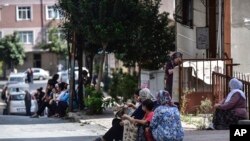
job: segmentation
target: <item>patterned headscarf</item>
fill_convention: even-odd
[[[169,93],[170,92],[168,92],[164,90],[160,90],[157,95],[157,99],[158,103],[162,105],[166,105],[166,104],[170,106],[174,106],[174,103],[173,105],[171,97]]]
[[[140,90],[139,95],[141,102],[145,101],[147,99],[152,99],[153,98],[149,89],[147,88],[142,88],[144,89]]]

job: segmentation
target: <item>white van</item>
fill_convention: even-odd
[[[21,84],[19,83],[24,84],[26,83],[25,78],[26,80],[26,75],[23,73],[11,73],[8,80],[7,84]]]
[[[25,103],[24,98],[25,100],[25,91],[28,90],[29,90],[29,85],[25,84],[12,84],[8,86],[8,92],[7,109],[7,113],[10,114],[25,114],[26,112]],[[32,97],[31,102],[31,113],[35,113],[38,109],[37,101],[36,100],[34,96],[30,96]]]

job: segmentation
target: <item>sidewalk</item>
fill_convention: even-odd
[[[197,130],[196,126],[188,124],[184,122],[182,122],[182,125],[185,131],[185,134],[184,141],[217,141],[215,140],[222,141],[229,141],[229,130],[225,130],[221,131],[216,130],[210,131],[212,130]],[[107,110],[101,115],[92,115],[94,116],[87,115],[83,115],[83,113],[69,113],[69,118],[70,118],[77,122],[81,123],[81,126],[84,126],[89,124],[96,125],[103,127],[103,129],[107,131],[111,126],[111,123],[114,116],[113,112],[111,110]]]

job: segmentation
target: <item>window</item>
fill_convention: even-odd
[[[17,32],[21,42],[25,44],[33,44],[33,32],[31,31],[20,31],[22,32]]]
[[[191,28],[193,27],[193,0],[176,0],[176,5],[175,12],[174,16],[176,21]]]
[[[61,41],[65,41],[64,40],[63,32],[59,29],[50,29],[52,30],[48,30],[47,33],[47,40],[48,42],[52,42],[54,40],[52,39],[57,39]]]
[[[31,7],[29,6],[18,6],[17,9],[17,20],[31,20]]]
[[[0,30],[0,40],[2,37],[2,32]]]
[[[57,19],[61,19],[63,17],[60,13],[58,9],[57,9],[53,6],[47,6],[46,9],[46,19],[48,20]]]
[[[34,54],[33,58],[34,62],[33,61],[33,66],[37,68],[41,68],[41,54]]]

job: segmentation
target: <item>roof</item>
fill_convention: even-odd
[[[26,75],[27,74],[21,73],[11,73],[9,77],[25,77]]]
[[[13,95],[25,94],[25,92],[24,91],[21,91],[17,92],[11,92],[8,94]]]
[[[18,84],[10,84],[9,83],[8,88],[29,88],[29,85],[27,84],[20,84],[16,83]]]

